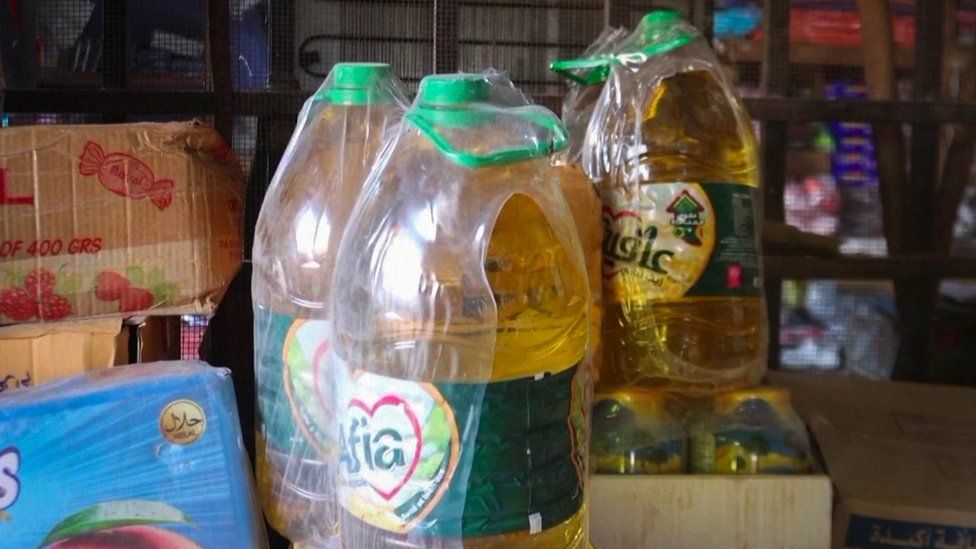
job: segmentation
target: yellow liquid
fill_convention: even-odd
[[[594,372],[598,373],[601,369],[602,347],[600,342],[603,313],[602,284],[602,252],[601,245],[603,234],[601,215],[602,205],[595,187],[583,171],[582,166],[578,165],[553,166],[553,172],[568,203],[582,245],[590,293],[590,347],[592,354]]]
[[[649,300],[644,286],[617,279],[613,292],[605,292],[605,315],[603,323],[603,362],[597,391],[608,392],[632,386],[689,392],[704,392],[747,385],[757,382],[765,368],[767,332],[764,298],[758,297],[684,297],[667,300]],[[755,137],[740,103],[728,94],[717,78],[705,70],[677,74],[662,81],[644,110],[641,123],[642,141],[646,148],[639,158],[638,174],[641,185],[667,184],[678,182],[721,182],[759,187]],[[623,188],[624,181],[605,181],[612,188]]]
[[[282,476],[287,468],[281,464],[270,464],[265,438],[258,432],[256,439],[256,482],[258,493],[264,503],[264,511],[268,521],[278,532],[286,532],[307,542],[323,542],[338,535],[336,524],[331,521],[335,520],[335,503],[333,499],[323,500],[310,493],[303,494],[291,486],[285,487]],[[310,528],[309,522],[312,517],[318,517],[316,528]],[[308,467],[321,467],[321,463],[309,463]]]
[[[277,188],[266,198],[263,208],[270,209],[260,217],[256,231],[253,298],[256,303],[277,313],[300,318],[323,318],[332,291],[329,286],[342,233],[382,141],[383,129],[391,124],[398,107],[392,102],[359,106],[332,105],[319,111],[309,122],[302,140],[291,150],[290,164],[283,174]],[[318,455],[309,443],[307,451],[275,447],[266,440],[259,426],[256,435],[256,474],[258,493],[266,515],[273,528],[294,542],[321,543],[338,535],[338,520],[333,483],[326,475],[328,461],[336,456]],[[281,400],[263,401],[262,415],[295,414],[297,425],[302,424],[286,397],[280,394]],[[266,352],[260,346],[266,336],[257,325],[255,336],[262,357]],[[267,383],[259,369],[258,384]]]
[[[492,375],[493,381],[530,376],[544,372],[554,373],[578,363],[586,352],[588,324],[587,278],[580,273],[548,224],[541,210],[534,201],[522,195],[515,195],[501,211],[495,225],[489,245],[487,265],[488,277],[498,305],[498,328]],[[536,534],[521,532],[492,537],[464,539],[464,547],[549,548],[570,548],[585,547],[587,543],[586,513],[585,504],[574,516],[557,526]],[[491,268],[501,264],[508,268]],[[511,296],[500,301],[499,296]]]
[[[574,366],[584,358],[588,344],[589,308],[586,273],[563,245],[534,199],[517,193],[509,199],[501,210],[493,228],[485,262],[485,270],[497,306],[497,326],[490,382],[503,381],[562,371]],[[548,549],[588,547],[586,506],[585,502],[575,514],[559,525],[534,534],[525,531],[493,536],[463,538],[460,543],[465,547],[544,548]],[[340,536],[344,547],[389,546],[426,548],[457,545],[458,539],[430,538],[395,534],[372,527],[344,512]],[[454,344],[483,332],[484,326],[464,326],[455,322],[455,333],[441,333],[436,341],[426,342],[434,349],[446,342]],[[360,356],[384,357],[378,347],[391,348],[390,340],[412,337],[410,328],[390,330],[373,349],[356,349]],[[499,177],[512,177],[516,167],[483,168],[482,177],[471,185],[490,185]],[[456,282],[442,292],[461,292],[460,274],[451,272],[451,261],[442,261],[438,280],[443,284],[449,281]],[[465,376],[464,372],[455,372],[455,378],[444,381],[479,381]],[[394,358],[388,365],[394,369],[400,361]],[[464,300],[459,298],[450,301],[460,304]]]
[[[497,306],[498,324],[491,381],[496,381],[527,377],[542,373],[556,373],[572,366],[581,360],[586,350],[588,324],[587,280],[553,231],[536,202],[524,195],[515,195],[503,207],[496,221],[489,244],[486,262],[487,275]]]

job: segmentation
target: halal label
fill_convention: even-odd
[[[164,438],[173,444],[186,445],[196,442],[204,433],[206,426],[206,417],[202,408],[195,401],[182,399],[171,402],[165,406],[160,416],[159,423],[160,430]]]

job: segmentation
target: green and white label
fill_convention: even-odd
[[[281,452],[301,453],[303,459],[335,459],[334,439],[329,436],[333,431],[334,419],[331,407],[334,397],[331,393],[332,366],[336,357],[330,351],[331,326],[330,321],[296,318],[260,309],[255,311],[255,332],[258,336],[256,348],[259,414],[263,434],[269,447]]]
[[[423,519],[436,505],[450,482],[458,462],[459,437],[453,411],[433,384],[410,382],[368,373],[358,373],[351,378],[343,379],[338,383],[340,463],[339,501],[349,512],[375,527],[401,533],[411,530],[416,521]]]
[[[739,184],[717,183],[667,183],[641,185],[634,191],[608,190],[603,193],[604,208],[603,272],[607,299],[615,303],[631,299],[673,300],[686,296],[758,296],[761,287],[759,242],[755,218],[757,201],[755,188]]]
[[[375,527],[396,533],[417,532],[433,537],[477,537],[523,531],[533,532],[552,527],[572,517],[582,505],[586,435],[584,367],[577,365],[557,373],[494,383],[425,383],[397,379],[362,371],[340,372],[336,387],[340,449],[339,468],[339,502],[350,514]]]

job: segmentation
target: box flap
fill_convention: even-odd
[[[769,379],[773,384],[791,388],[793,406],[808,425],[814,416],[820,416],[836,429],[841,431],[917,443],[976,449],[976,389],[939,385],[877,381],[845,376],[770,372]]]
[[[967,529],[976,526],[976,390],[968,388],[866,380],[852,377],[770,372],[770,381],[791,388],[795,409],[810,426],[839,499],[836,521],[835,544],[854,547],[887,547],[885,539],[915,543],[928,540],[914,547],[938,547],[929,544],[944,534],[954,539],[953,527],[968,536]]]

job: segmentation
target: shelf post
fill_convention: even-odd
[[[776,0],[764,0],[764,43],[762,71],[762,87],[765,97],[785,98],[788,92],[789,50],[789,3]],[[788,137],[788,124],[781,121],[765,121],[761,128],[761,159],[764,190],[763,197],[763,209],[766,220],[781,222],[785,219],[783,199],[785,186]],[[770,369],[778,369],[780,362],[780,319],[782,280],[767,275],[765,281],[769,334],[768,363]]]

